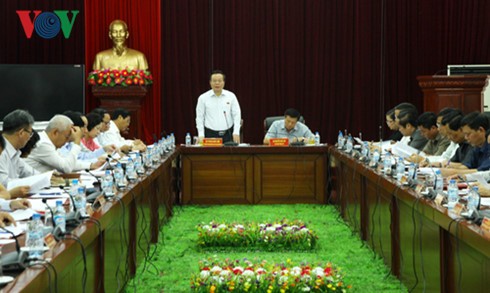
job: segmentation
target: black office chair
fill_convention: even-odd
[[[264,133],[265,135],[274,121],[284,119],[284,116],[269,116],[271,117],[266,117],[264,120]],[[304,125],[305,121],[303,117],[304,116],[300,116],[299,121],[303,123]]]

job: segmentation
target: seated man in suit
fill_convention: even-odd
[[[127,153],[133,150],[146,151],[146,146],[140,139],[132,140],[126,139],[121,136],[121,133],[124,133],[129,127],[131,120],[130,112],[123,108],[115,109],[110,122],[109,129],[104,132],[99,134],[97,138],[101,146],[114,145],[122,151],[122,152]]]
[[[418,127],[423,137],[425,137],[428,141],[422,151],[427,155],[435,156],[439,156],[446,150],[450,143],[450,142],[446,137],[441,134],[437,125],[437,115],[432,112],[425,112],[418,117],[417,121]]]
[[[418,127],[417,120],[417,111],[413,109],[409,109],[405,110],[402,110],[397,117],[398,125],[399,123],[399,130],[403,136],[400,142],[408,145],[416,149],[421,151],[427,143],[427,139],[421,135],[420,130],[416,127]]]
[[[40,139],[26,160],[27,163],[40,172],[55,170],[62,173],[70,173],[77,170],[77,157],[81,150],[80,143],[83,132],[79,127],[74,127],[73,122],[67,116],[61,115],[55,115],[49,122],[46,128],[46,130],[40,133]],[[66,155],[66,156],[61,155],[57,150],[70,141],[74,144]],[[103,164],[103,162],[98,161],[94,163],[88,163],[88,165],[83,167],[93,169],[97,168]]]
[[[37,174],[37,171],[23,161],[20,157],[21,152],[20,149],[23,148],[30,139],[34,132],[32,127],[34,123],[34,118],[26,110],[14,110],[5,116],[3,120],[3,131],[2,135],[5,140],[5,148],[3,152],[0,156],[0,183],[7,187],[7,180],[28,177]],[[9,190],[11,197],[21,197],[25,196],[29,193],[30,187],[28,186],[22,186]]]
[[[442,174],[446,176],[474,173],[478,171],[486,171],[490,169],[490,143],[488,142],[490,139],[489,131],[490,123],[487,116],[485,114],[477,112],[473,112],[466,115],[461,121],[462,130],[468,143],[474,147],[470,160],[466,161],[463,161],[461,165],[455,164],[451,164],[451,168],[447,168],[441,169]]]
[[[298,121],[301,115],[298,110],[292,108],[288,108],[284,114],[285,118],[280,120],[274,121],[268,130],[264,138],[263,143],[268,146],[271,138],[288,138],[290,142],[298,142],[308,140],[314,138],[314,135],[306,125]]]

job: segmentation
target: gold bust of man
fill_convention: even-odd
[[[148,70],[148,64],[145,55],[141,52],[127,47],[126,41],[129,36],[127,25],[123,20],[113,20],[109,27],[109,37],[113,42],[113,48],[97,53],[95,59],[93,66],[93,70],[110,69],[120,69],[118,70],[126,69],[131,70],[133,69]]]

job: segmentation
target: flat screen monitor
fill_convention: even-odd
[[[0,64],[0,122],[6,114],[16,109],[26,109],[31,113],[36,121],[48,121],[56,114],[69,110],[84,112],[85,88],[85,74],[84,65],[76,65],[70,64],[60,65],[32,64]]]
[[[466,65],[448,65],[447,70],[447,75],[481,75],[490,74],[490,64],[468,64]]]

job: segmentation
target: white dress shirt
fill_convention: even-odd
[[[100,133],[97,137],[97,141],[102,148],[104,146],[113,144],[118,148],[125,145],[132,145],[133,141],[131,140],[127,140],[121,136],[120,132],[116,124],[111,119],[109,128],[107,131]]]
[[[5,211],[11,211],[10,204],[10,200],[6,200],[2,198],[0,198],[0,210]]]
[[[15,149],[7,139],[5,139],[6,144],[5,148],[0,156],[0,183],[5,186],[7,186],[9,179],[14,179],[28,177],[34,175],[39,173],[29,165],[24,162],[24,161],[20,156],[21,152]]]
[[[37,171],[42,172],[50,171],[54,169],[62,173],[69,173],[75,171],[77,169],[77,157],[81,150],[80,146],[76,144],[73,145],[68,153],[64,156],[59,153],[47,134],[44,131],[39,134],[40,138],[35,147],[25,161]],[[83,169],[90,168],[90,162],[86,162]]]
[[[216,131],[224,131],[234,126],[233,133],[235,136],[240,134],[241,110],[238,101],[234,93],[230,91],[223,89],[221,94],[218,98],[212,89],[200,95],[196,108],[196,127],[198,131],[198,137],[205,137],[204,127]]]
[[[400,141],[401,144],[408,145],[411,139],[411,137],[409,136],[403,136]]]

